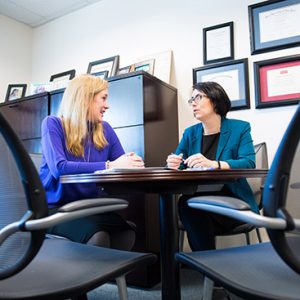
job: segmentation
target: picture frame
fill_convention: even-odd
[[[146,60],[133,64],[132,69],[133,73],[135,71],[142,71],[140,70],[147,72],[152,75],[153,75],[154,71],[154,67],[155,59],[150,59]]]
[[[52,83],[50,82],[38,82],[34,83],[31,83],[30,86],[30,90],[29,95],[33,95],[43,93],[52,91]]]
[[[256,108],[265,108],[282,106],[296,104],[300,103],[300,87],[299,83],[300,73],[300,55],[289,56],[254,62],[255,97]]]
[[[137,61],[143,61],[151,59],[155,59],[155,66],[153,76],[167,83],[170,83],[171,79],[171,74],[173,58],[173,51],[171,50],[165,50],[163,51],[154,53],[141,56],[137,58]]]
[[[5,102],[7,102],[17,100],[24,97],[26,92],[27,84],[9,84],[7,90],[6,96],[5,98]]]
[[[300,11],[300,0],[274,0],[270,1],[267,1],[248,6],[249,21],[250,33],[251,53],[254,54],[292,47],[299,46],[300,44],[300,29],[299,25]]]
[[[51,74],[50,81],[51,83],[52,81],[52,90],[56,90],[58,89],[65,88],[70,80],[74,78],[76,73],[75,69],[72,69],[67,71],[52,75]]]
[[[221,62],[234,59],[234,22],[229,22],[221,24],[205,28],[203,28],[203,63],[205,64]]]
[[[95,61],[89,63],[87,71],[88,74],[94,75],[100,72],[107,71],[108,73],[107,78],[117,75],[117,72],[119,68],[119,55],[118,55]]]
[[[201,67],[193,69],[193,83],[195,84],[198,82],[213,81],[219,83],[224,89],[228,95],[231,102],[231,111],[235,110],[246,109],[250,109],[249,79],[248,70],[248,58],[243,58],[245,59],[241,59],[228,62],[215,64]]]
[[[132,68],[132,65],[130,65],[125,67],[119,68],[118,73],[118,75],[126,74],[131,72]]]
[[[109,71],[105,70],[107,71],[102,71],[92,74],[93,75],[102,79],[106,79],[105,80],[109,77],[108,76]]]

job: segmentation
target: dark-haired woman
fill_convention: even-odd
[[[167,161],[168,167],[173,169],[192,168],[210,168],[219,169],[242,168],[255,168],[255,155],[252,138],[250,132],[250,124],[244,121],[226,118],[227,113],[230,109],[231,103],[228,96],[222,87],[218,83],[212,82],[202,82],[194,85],[191,99],[188,101],[192,108],[194,116],[200,123],[186,129],[180,142],[174,154],[168,156]],[[179,203],[179,214],[182,222],[187,232],[188,240],[193,251],[215,249],[215,236],[230,230],[241,224],[241,222],[216,214],[191,208],[187,204],[187,200],[196,195],[185,195],[180,198]],[[208,194],[233,196],[241,199],[250,205],[253,212],[258,212],[258,208],[251,189],[246,180],[241,178],[238,182],[226,184],[216,191],[209,191]],[[204,191],[199,194],[204,195]]]

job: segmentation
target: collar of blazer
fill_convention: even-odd
[[[217,152],[216,155],[216,160],[219,160],[221,156],[223,150],[226,145],[230,135],[231,131],[229,127],[228,126],[228,121],[224,116],[221,120],[221,128],[220,135]],[[202,138],[203,126],[200,122],[198,127],[197,125],[197,130],[196,130],[194,135],[191,140],[191,148],[193,153],[198,153],[198,149],[203,150],[201,149],[202,143]]]

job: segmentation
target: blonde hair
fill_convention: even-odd
[[[73,155],[84,157],[84,142],[88,135],[88,128],[89,114],[91,114],[90,108],[94,100],[94,96],[98,93],[108,88],[108,82],[100,78],[88,74],[84,74],[76,77],[70,81],[64,93],[59,110],[58,114],[61,119],[63,127],[65,131],[66,139],[66,147]],[[99,149],[103,149],[107,145],[107,141],[105,138],[102,123],[93,123],[93,136],[92,136],[94,145]]]

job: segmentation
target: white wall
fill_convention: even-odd
[[[229,113],[229,117],[247,120],[252,123],[252,133],[254,142],[267,141],[269,156],[271,161],[280,139],[296,107],[292,106],[264,109],[255,109],[253,74],[253,62],[266,59],[290,55],[299,53],[300,47],[298,47],[251,56],[249,39],[248,6],[261,1],[257,0],[248,1],[234,0],[221,1],[215,0],[208,1],[204,0],[154,0],[150,1],[140,0],[104,0],[99,2],[37,28],[33,29],[4,17],[0,15],[0,37],[2,42],[0,49],[0,99],[4,99],[8,83],[39,82],[48,81],[51,75],[75,68],[77,73],[85,73],[89,62],[119,54],[122,67],[135,62],[138,57],[167,50],[173,50],[173,67],[171,84],[178,88],[179,124],[180,136],[186,127],[196,122],[186,101],[190,96],[192,81],[192,68],[203,66],[202,28],[231,21],[234,21],[235,49],[235,59],[249,58],[249,68],[251,109],[238,111]]]
[[[270,162],[288,122],[297,106],[291,106],[268,109],[255,109],[253,77],[253,62],[278,57],[299,53],[300,47],[251,56],[250,50],[248,16],[248,5],[260,1],[251,1],[231,0],[223,1],[213,0],[209,1],[203,0],[154,0],[150,1],[132,0],[104,0],[95,4],[61,18],[38,28],[33,30],[33,52],[32,81],[47,81],[54,74],[75,68],[77,73],[85,73],[89,62],[119,54],[122,67],[135,62],[138,57],[167,50],[173,50],[173,68],[171,84],[178,88],[179,102],[179,122],[180,136],[186,127],[196,122],[192,116],[191,111],[186,102],[190,95],[192,80],[192,68],[203,66],[202,28],[230,21],[234,21],[235,49],[235,59],[249,57],[249,69],[251,104],[251,109],[233,112],[229,113],[229,117],[247,120],[251,122],[254,142],[266,141],[269,149]]]
[[[0,39],[1,43],[0,50],[0,102],[4,101],[6,95],[8,84],[27,84],[31,82],[32,58],[32,28],[15,21],[4,16],[0,15]]]

